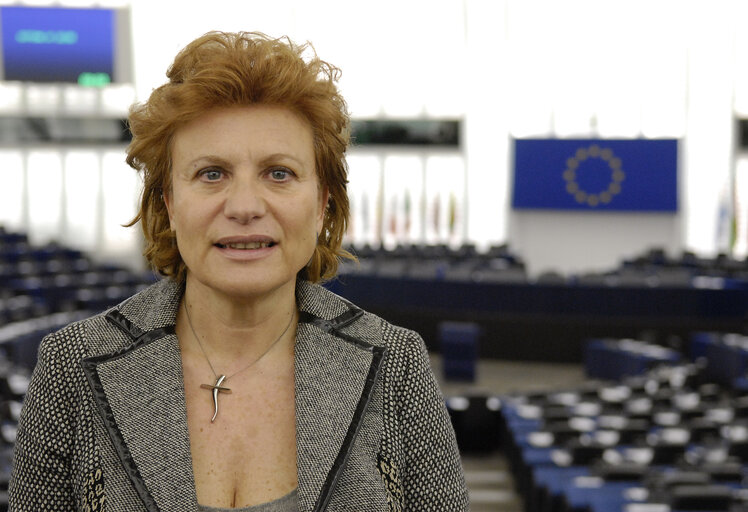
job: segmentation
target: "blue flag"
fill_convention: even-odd
[[[678,141],[674,139],[514,139],[514,181],[512,206],[516,209],[556,209],[565,210],[677,212],[677,169]]]

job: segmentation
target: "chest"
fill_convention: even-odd
[[[215,383],[214,375],[205,373],[204,369],[185,368],[185,394],[192,461],[198,502],[205,505],[238,507],[270,501],[286,494],[297,486],[295,409],[293,367],[291,363],[225,379],[221,386],[224,390],[215,391],[219,409],[215,421],[210,421],[215,413],[214,391],[200,386]]]

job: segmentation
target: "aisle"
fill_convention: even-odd
[[[497,395],[515,392],[542,391],[574,386],[584,381],[584,374],[581,365],[487,360],[479,361],[476,382],[471,384],[450,382],[445,382],[441,377],[441,362],[439,356],[432,356],[432,364],[445,396],[479,393]],[[487,512],[491,511],[512,512],[522,512],[523,508],[521,498],[514,492],[514,482],[505,458],[498,452],[483,456],[463,455],[462,459],[471,500],[471,512]]]
[[[477,457],[473,456],[463,457],[463,463],[470,496],[471,512],[487,512],[491,511],[514,512],[522,512],[522,502],[514,490],[514,483],[503,456],[499,454],[495,454],[485,457]]]

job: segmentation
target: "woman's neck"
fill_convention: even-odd
[[[293,335],[295,329],[293,325],[284,331],[289,324],[293,324],[296,316],[295,286],[288,286],[260,296],[235,297],[225,295],[194,280],[188,274],[182,303],[177,319],[178,332],[192,339],[183,343],[183,347],[193,352],[200,351],[201,344],[216,371],[230,373],[246,363],[260,357],[275,342],[282,342],[279,337],[286,338]],[[195,338],[199,337],[200,345]]]

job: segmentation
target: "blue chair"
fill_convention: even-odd
[[[445,380],[454,380],[474,382],[478,356],[478,348],[481,329],[478,324],[465,322],[441,322],[438,327],[438,336]]]

